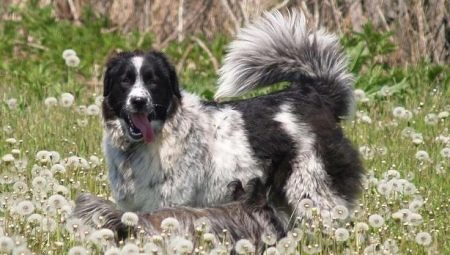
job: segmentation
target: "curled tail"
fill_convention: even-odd
[[[228,53],[225,57],[224,64],[220,70],[219,87],[214,98],[238,96],[253,89],[284,81],[298,82],[305,81],[313,81],[313,85],[319,94],[326,97],[336,117],[348,116],[352,112],[353,104],[353,80],[351,75],[347,70],[347,60],[336,36],[328,33],[322,29],[315,31],[308,27],[305,17],[302,13],[294,11],[284,17],[279,11],[264,13],[262,18],[242,29],[235,40],[230,44]]]

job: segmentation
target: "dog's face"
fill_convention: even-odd
[[[119,120],[123,133],[130,142],[139,142],[143,140],[147,143],[153,142],[155,127],[161,124],[174,110],[178,101],[181,97],[178,85],[177,77],[173,67],[162,53],[152,51],[148,53],[132,52],[121,53],[110,59],[107,65],[107,69],[104,78],[104,90],[103,113],[105,122],[113,120]]]

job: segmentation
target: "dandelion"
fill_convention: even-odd
[[[72,218],[66,221],[65,228],[68,232],[73,234],[78,232],[78,231],[84,227],[84,225],[81,219],[76,218]]]
[[[103,101],[103,96],[96,96],[95,99],[95,104],[100,107],[102,105]]]
[[[18,159],[14,161],[14,165],[17,171],[19,172],[23,172],[25,171],[28,164],[28,160],[25,158],[21,159]]]
[[[65,59],[65,64],[69,67],[76,67],[80,64],[80,60],[78,56],[74,55],[73,56],[69,56],[66,58]]]
[[[75,110],[78,114],[82,115],[86,115],[87,113],[87,107],[84,105],[79,105]]]
[[[72,49],[67,49],[63,51],[62,56],[63,59],[66,59],[73,56],[77,56],[76,52]]]
[[[360,89],[355,89],[353,93],[354,95],[354,99],[355,97],[356,102],[360,102],[364,100],[366,98],[366,94],[365,94],[364,90]]]
[[[445,158],[446,159],[450,159],[450,148],[446,147],[447,148],[443,148],[440,152],[441,156]]]
[[[428,161],[429,159],[429,155],[426,151],[420,150],[416,152],[415,157],[417,160],[422,161]]]
[[[443,119],[447,118],[450,114],[448,111],[443,111],[438,114],[438,118]]]
[[[379,228],[379,227],[383,226],[384,223],[384,219],[381,215],[377,214],[372,214],[374,215],[370,215],[368,220],[370,225],[371,226],[375,228]]]
[[[35,253],[33,253],[25,246],[19,246],[17,244],[15,248],[13,248],[12,255],[31,255]]]
[[[316,254],[321,252],[322,251],[321,246],[320,246],[317,244],[313,245],[304,245],[303,247],[303,251],[307,254]]]
[[[66,171],[65,167],[61,164],[55,164],[50,168],[52,169],[50,169],[53,174],[59,173],[60,174],[64,174]]]
[[[47,182],[45,178],[40,176],[38,176],[34,178],[32,182],[32,186],[34,189],[42,191],[47,189]]]
[[[379,181],[377,185],[377,189],[378,193],[385,196],[389,196],[392,190],[392,186],[391,183],[384,181]]]
[[[349,212],[347,208],[348,207],[346,207],[342,205],[336,205],[331,211],[332,217],[335,219],[344,220],[349,216]]]
[[[297,242],[301,240],[302,239],[304,234],[302,230],[299,228],[293,228],[292,230],[288,232],[288,237],[289,237],[293,240]]]
[[[36,160],[41,163],[46,163],[51,161],[50,154],[51,153],[45,150],[41,150],[36,153]]]
[[[417,145],[422,144],[423,144],[423,135],[420,133],[412,133],[414,134],[410,134],[412,135],[410,136],[413,143]]]
[[[413,199],[415,200],[412,200],[409,204],[408,208],[413,212],[417,212],[423,205],[423,201],[418,199]]]
[[[380,253],[379,249],[378,244],[372,244],[368,246],[364,249],[363,254],[366,255],[376,255],[380,254]]]
[[[387,254],[397,254],[399,250],[398,246],[397,245],[395,240],[391,239],[387,239],[383,244],[383,247],[386,252],[384,253]]]
[[[398,119],[404,119],[406,116],[406,109],[403,107],[395,107],[392,112],[394,117]]]
[[[17,143],[17,140],[14,138],[8,138],[4,141],[7,143],[13,145]]]
[[[407,220],[409,217],[411,213],[412,212],[408,209],[400,209],[400,210],[392,214],[392,218],[394,219],[398,219],[402,221],[407,221]]]
[[[138,223],[138,219],[139,221],[138,215],[132,212],[126,212],[122,215],[121,220],[121,222],[126,225],[132,227],[136,226]]]
[[[242,239],[238,241],[237,241],[235,245],[235,249],[238,255],[239,254],[247,254],[254,253],[256,249],[255,250],[255,246],[248,240],[246,239]]]
[[[388,180],[393,179],[398,179],[400,178],[400,174],[397,170],[391,169],[389,170],[383,174],[383,177]]]
[[[210,233],[206,233],[204,234],[203,234],[202,238],[204,242],[208,243],[212,243],[211,244],[216,242],[216,238],[214,234]]]
[[[362,115],[360,119],[362,123],[370,124],[372,123],[372,119],[367,115]]]
[[[15,160],[13,155],[11,154],[4,154],[6,155],[2,156],[2,161],[8,163],[13,162]]]
[[[413,183],[409,182],[405,184],[403,188],[403,193],[407,195],[412,195],[416,193],[417,189]]]
[[[29,200],[25,200],[20,202],[16,205],[16,210],[18,214],[22,216],[26,216],[31,214],[34,212],[35,208],[34,204],[30,201]]]
[[[367,223],[363,222],[357,222],[354,227],[354,231],[357,232],[365,232],[369,230],[369,227]]]
[[[94,116],[99,115],[100,111],[100,109],[97,105],[93,104],[94,105],[89,105],[87,108],[87,112],[86,110],[87,115]]]
[[[121,255],[121,252],[119,248],[115,247],[111,247],[109,248],[105,251],[104,255]],[[151,254],[151,252],[147,252],[145,249],[146,253]]]
[[[374,155],[374,151],[368,146],[361,146],[359,149],[360,152],[363,158],[367,160],[373,159]]]
[[[418,232],[415,238],[416,243],[423,246],[427,246],[431,244],[432,240],[432,239],[431,235],[427,232]]]
[[[430,113],[426,115],[424,120],[427,125],[435,125],[437,124],[439,119],[437,115],[433,113]]]
[[[47,217],[43,217],[42,221],[41,222],[41,227],[42,231],[47,232],[52,232],[56,230],[57,224],[55,220],[51,218]]]
[[[96,167],[96,166],[100,165],[100,160],[97,156],[93,155],[89,157],[90,166],[92,167]]]
[[[51,162],[55,163],[59,162],[61,158],[59,153],[56,151],[51,151],[50,150],[49,155]]]
[[[58,101],[55,97],[47,97],[44,101],[45,106],[49,108],[57,105]]]
[[[88,252],[84,247],[80,246],[75,246],[73,247],[69,250],[68,255],[87,255],[88,253]]]
[[[162,220],[161,225],[161,229],[163,229],[165,231],[174,231],[179,229],[180,224],[178,220],[172,217],[169,217]]]
[[[88,120],[86,119],[77,119],[77,125],[80,127],[86,127],[88,124]]]
[[[263,255],[278,255],[280,254],[278,250],[274,247],[270,247],[268,248],[264,251]]]
[[[171,240],[170,247],[174,250],[175,250],[177,254],[191,254],[194,247],[193,243],[190,241],[184,238],[180,237],[175,237]]]
[[[67,200],[64,197],[58,194],[56,194],[51,196],[50,196],[47,203],[48,203],[49,206],[55,209],[59,209],[68,204]]]
[[[408,225],[417,226],[423,223],[423,218],[420,214],[416,213],[411,213],[407,219],[407,222],[410,224]]]
[[[414,129],[410,127],[408,127],[404,128],[401,132],[401,135],[406,138],[411,137],[411,135],[415,133],[415,130]]]
[[[30,224],[35,226],[39,226],[43,218],[43,216],[39,214],[35,213],[28,216],[27,221]]]
[[[59,194],[65,196],[69,194],[69,191],[67,187],[63,185],[55,185],[53,189],[56,194]]]
[[[10,253],[14,247],[14,243],[13,239],[7,236],[0,236],[0,252],[5,253]]]
[[[16,109],[17,107],[17,99],[13,98],[11,98],[7,100],[6,103],[9,109],[12,110]]]
[[[392,92],[390,87],[388,86],[383,86],[378,92],[377,94],[382,97],[387,97],[392,95]]]
[[[336,241],[341,242],[348,240],[348,239],[350,235],[348,230],[344,228],[339,228],[335,230],[335,236],[334,234]]]
[[[304,198],[299,202],[298,207],[299,213],[303,214],[305,216],[310,216],[312,212],[313,207],[314,209],[314,204],[312,200],[307,198]]]
[[[28,190],[28,186],[25,182],[21,181],[18,181],[13,184],[13,188],[14,192],[15,192],[19,194],[23,194],[27,192]]]
[[[62,107],[67,107],[65,108],[71,107],[74,101],[74,96],[72,94],[68,93],[62,93],[60,97],[59,102]]]

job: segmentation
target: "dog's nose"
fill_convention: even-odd
[[[148,102],[148,99],[144,97],[132,97],[131,99],[130,97],[130,102],[136,109],[140,109],[146,106]]]

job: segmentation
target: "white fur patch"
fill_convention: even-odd
[[[151,96],[148,90],[145,88],[143,79],[140,72],[144,59],[142,56],[136,56],[131,59],[132,64],[135,68],[136,72],[136,79],[127,97],[126,102],[126,106],[125,106],[129,111],[133,111],[133,108],[131,104],[131,98],[136,98],[138,97],[151,99]],[[148,104],[150,104],[150,100],[148,100]]]
[[[290,204],[296,209],[301,199],[309,197],[314,202],[316,206],[322,209],[330,209],[337,204],[346,205],[345,201],[331,191],[327,174],[324,168],[321,158],[320,159],[314,148],[315,136],[312,132],[307,124],[298,119],[298,115],[294,115],[293,111],[288,103],[280,106],[280,112],[274,118],[274,120],[281,123],[282,127],[292,138],[297,144],[298,149],[296,158],[291,161],[292,172],[286,183],[285,188],[286,196]],[[301,211],[296,212],[301,215]]]

